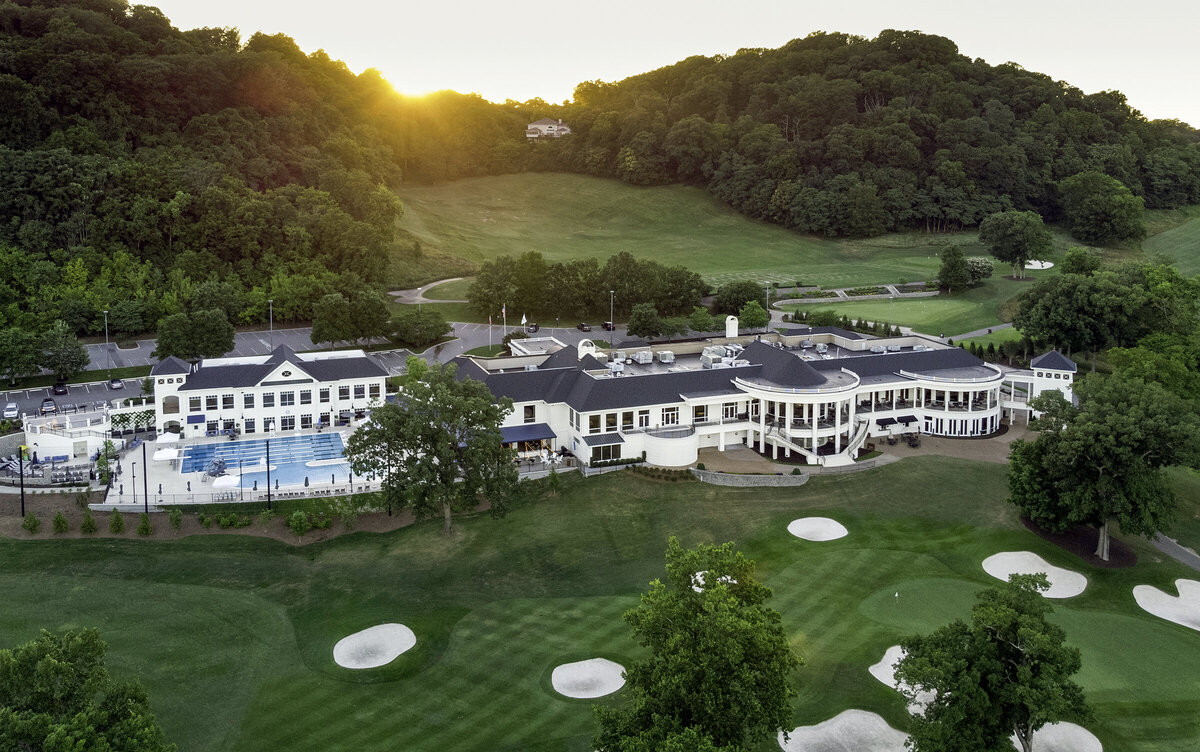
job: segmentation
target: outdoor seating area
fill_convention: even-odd
[[[900,441],[912,448],[919,448],[921,444],[921,438],[919,433],[906,433],[899,436],[891,435],[886,438],[888,446],[896,446]]]

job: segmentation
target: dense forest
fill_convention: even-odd
[[[1117,179],[1151,208],[1169,208],[1200,202],[1200,132],[1178,121],[1147,121],[1117,92],[1088,93],[1011,63],[995,66],[960,55],[952,40],[920,33],[888,30],[873,39],[819,32],[774,50],[750,49],[731,56],[697,57],[616,83],[588,82],[577,86],[572,103],[553,112],[568,122],[573,135],[546,145],[545,164],[646,185],[679,182],[699,184],[747,215],[811,233],[860,236],[907,228],[942,230],[976,225],[986,215],[1006,209],[1033,210],[1054,221],[1062,210],[1056,183],[1079,173],[1095,170]]]
[[[105,309],[114,335],[143,332],[168,315],[219,306],[234,324],[265,322],[272,299],[275,321],[308,320],[315,302],[330,293],[350,294],[383,284],[391,259],[412,252],[395,234],[402,207],[390,189],[407,173],[415,179],[514,169],[494,162],[506,147],[496,142],[474,151],[476,133],[519,117],[475,96],[446,93],[425,99],[402,99],[375,71],[357,75],[319,51],[306,55],[287,36],[256,34],[243,41],[233,29],[176,30],[156,8],[116,0],[0,1],[0,220],[0,326],[40,332],[58,318],[80,333],[102,333]],[[503,133],[513,154],[525,147],[519,124]]]
[[[219,306],[234,325],[265,322],[269,299],[278,321],[308,320],[321,297],[381,287],[395,266],[421,255],[420,245],[396,230],[403,208],[390,189],[402,181],[428,182],[508,172],[562,170],[609,176],[644,185],[680,182],[703,186],[745,214],[810,233],[867,236],[903,227],[940,230],[971,226],[995,211],[1027,208],[1055,221],[1064,209],[1057,184],[1080,173],[1109,175],[1153,209],[1200,202],[1200,133],[1177,121],[1146,121],[1115,92],[1088,94],[1012,64],[993,66],[963,57],[949,39],[889,30],[874,39],[818,33],[775,50],[743,50],[732,56],[697,57],[616,83],[585,82],[568,104],[493,102],[449,91],[421,98],[401,97],[375,70],[356,75],[323,52],[303,53],[288,36],[209,28],[180,31],[156,9],[119,0],[0,0],[0,310],[0,327],[42,331],[58,318],[80,334],[102,332],[104,310],[115,335],[147,331],[166,316]],[[524,124],[543,116],[562,117],[574,131],[569,137],[528,144]]]

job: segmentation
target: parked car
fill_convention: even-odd
[[[58,412],[57,405],[54,399],[48,397],[43,400],[41,404],[40,411],[42,415],[56,414]]]
[[[19,417],[19,409],[16,403],[12,402],[8,402],[3,411],[3,419],[14,419]]]
[[[64,395],[68,394],[68,388],[65,383],[59,382],[60,383],[55,383],[52,389],[52,393],[55,395]]]
[[[603,329],[606,331],[613,331],[615,328],[613,321],[604,321],[603,324]]]
[[[589,324],[585,323],[579,323],[576,328],[581,331],[585,332],[589,332],[593,329]]]
[[[530,334],[537,333],[540,328],[539,324],[531,322],[526,325],[526,332]]]
[[[108,381],[108,387],[111,389],[120,389],[124,388],[124,383],[122,379],[117,378],[113,378]]]

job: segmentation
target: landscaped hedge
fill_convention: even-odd
[[[640,465],[630,468],[631,471],[644,476],[660,480],[664,480],[673,482],[684,481],[691,481],[695,480],[695,476],[688,469],[677,470],[649,467]]]
[[[645,462],[644,458],[624,458],[609,460],[603,460],[591,462],[589,466],[593,468],[621,466],[639,464]]]

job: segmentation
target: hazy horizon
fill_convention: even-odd
[[[468,0],[455,4],[398,4],[367,0],[344,0],[336,6],[266,0],[254,2],[227,0],[158,0],[155,4],[181,30],[205,26],[238,27],[244,40],[257,31],[287,34],[307,53],[322,49],[358,73],[370,67],[379,70],[400,93],[417,95],[445,89],[477,93],[492,101],[541,99],[555,103],[570,99],[577,83],[590,80],[614,81],[669,65],[693,55],[733,54],[738,48],[777,47],[815,31],[844,32],[872,38],[886,28],[917,30],[950,38],[964,55],[996,64],[1011,62],[1069,83],[1088,93],[1115,89],[1125,93],[1130,105],[1151,119],[1180,119],[1200,128],[1200,100],[1182,95],[1184,81],[1200,79],[1200,50],[1191,41],[1191,25],[1178,16],[1179,4],[1161,0],[1140,3],[1134,14],[1127,4],[1106,0],[1084,4],[1014,1],[999,14],[944,0],[913,0],[907,3],[855,0],[832,8],[813,3],[746,0],[731,11],[729,4],[709,1],[644,3],[616,0],[603,8],[539,7],[536,12],[522,12],[507,4]]]

